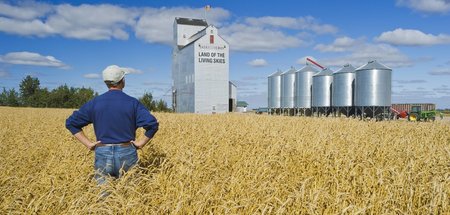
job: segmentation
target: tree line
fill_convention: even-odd
[[[52,90],[40,87],[40,82],[38,78],[34,78],[28,75],[21,82],[19,86],[19,91],[13,88],[8,90],[4,88],[0,95],[0,106],[24,107],[59,108],[78,108],[99,94],[92,89],[83,87],[79,88],[66,86],[66,84],[59,86]],[[154,100],[151,93],[146,93],[138,100],[151,111],[155,111],[170,112],[171,110],[165,101],[161,99],[157,101]]]

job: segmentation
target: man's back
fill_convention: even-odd
[[[104,143],[116,143],[127,142],[135,139],[135,132],[137,128],[136,123],[136,116],[138,101],[119,90],[111,90],[93,99],[92,116],[95,132],[98,140]]]
[[[67,120],[67,127],[74,133],[89,123],[93,123],[97,141],[100,141],[105,144],[113,144],[127,142],[135,139],[135,132],[138,127],[143,127],[147,130],[156,124],[157,124],[156,120],[140,102],[136,99],[127,95],[120,90],[109,90],[109,91],[93,99],[81,107],[79,111],[75,111],[73,115]],[[152,134],[147,136],[154,136]]]
[[[158,123],[156,119],[138,100],[123,93],[122,90],[125,86],[125,80],[124,78],[127,73],[125,68],[118,67],[117,65],[110,65],[102,72],[104,81],[107,86],[109,91],[91,100],[82,106],[79,110],[74,112],[66,121],[66,128],[84,145],[90,150],[95,150],[95,160],[94,167],[96,171],[94,176],[99,184],[105,184],[107,176],[120,177],[122,170],[126,172],[130,168],[138,163],[137,149],[140,149],[150,141],[158,129]],[[83,133],[82,128],[93,122],[97,141],[93,142]],[[135,132],[138,127],[145,128],[145,133],[139,140],[135,140]]]

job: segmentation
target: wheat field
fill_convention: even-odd
[[[65,120],[74,110],[19,108],[0,107],[0,114],[0,214],[236,214],[450,214],[450,123],[439,122],[429,123],[412,123],[401,121],[383,122],[361,121],[354,119],[289,117],[242,114],[206,115],[156,113],[161,128],[151,143],[139,152],[140,164],[120,179],[99,187],[93,179],[93,154],[71,136],[64,126]],[[86,135],[94,139],[93,127],[84,128]],[[107,198],[100,198],[100,194],[105,190],[111,193]],[[142,135],[142,130],[138,130],[137,134]]]

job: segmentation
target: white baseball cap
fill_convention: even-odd
[[[104,69],[102,73],[103,75],[103,80],[105,81],[109,81],[113,83],[117,83],[124,78],[125,75],[129,73],[128,72],[127,70],[116,65],[110,65]]]

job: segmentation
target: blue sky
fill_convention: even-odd
[[[320,63],[336,71],[347,62],[359,67],[373,58],[393,69],[393,93],[392,102],[425,102],[436,103],[439,108],[450,108],[450,0],[404,0],[382,1],[357,0],[337,1],[260,1],[246,0],[200,1],[196,0],[170,1],[156,0],[112,1],[0,1],[0,87],[17,88],[20,82],[26,75],[38,76],[42,86],[51,89],[63,84],[79,87],[91,87],[99,93],[107,91],[101,79],[101,71],[107,66],[113,64],[129,68],[125,92],[138,98],[145,92],[152,92],[155,97],[164,99],[170,103],[171,74],[172,28],[174,17],[206,18],[209,24],[217,26],[222,37],[230,43],[230,78],[238,87],[238,99],[247,101],[251,107],[262,107],[267,105],[267,76],[278,69],[286,70],[292,66],[299,68],[303,67],[305,56],[312,56]],[[204,5],[211,5],[212,9],[205,13]]]

